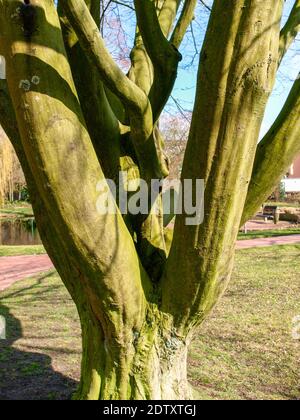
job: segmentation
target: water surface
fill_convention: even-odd
[[[0,220],[0,245],[12,245],[10,246],[19,245],[37,245],[41,244],[41,240],[38,232],[34,218],[22,218],[12,219],[4,218]]]

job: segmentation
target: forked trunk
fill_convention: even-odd
[[[81,310],[81,322],[82,328],[83,350],[81,377],[79,388],[73,398],[85,400],[112,400],[129,399],[142,400],[146,399],[161,400],[187,400],[193,398],[193,393],[187,379],[187,359],[188,343],[176,337],[163,338],[157,327],[150,324],[139,333],[133,333],[131,342],[124,348],[121,343],[121,338],[105,337],[102,328],[93,315]]]
[[[283,29],[283,42],[279,43],[283,0],[231,0],[229,7],[219,0],[214,2],[202,50],[192,122],[182,173],[182,180],[205,180],[204,220],[201,226],[187,224],[185,211],[177,216],[170,253],[167,258],[160,214],[141,223],[137,216],[128,224],[114,204],[112,213],[104,214],[98,211],[99,184],[110,190],[105,178],[114,179],[121,168],[148,181],[166,176],[162,140],[156,128],[160,113],[170,94],[180,56],[174,47],[179,47],[182,31],[192,19],[194,1],[187,0],[173,35],[169,34],[180,2],[164,1],[158,17],[153,2],[134,1],[139,31],[131,58],[133,64],[128,77],[121,71],[108,52],[97,26],[99,1],[60,0],[68,17],[62,15],[52,0],[0,0],[0,52],[6,59],[8,94],[0,89],[2,108],[0,114],[1,124],[13,140],[28,182],[38,227],[45,247],[78,308],[82,328],[83,348],[81,381],[75,399],[191,399],[192,395],[187,379],[187,350],[191,337],[186,333],[201,323],[226,289],[231,274],[236,239],[247,194],[246,214],[251,214],[257,197],[262,201],[267,190],[265,181],[257,187],[265,171],[268,179],[276,179],[298,149],[297,133],[291,136],[291,129],[298,117],[297,83],[279,120],[256,160],[254,182],[250,183],[257,142],[266,104],[273,87],[278,65],[288,45],[294,24],[290,19]],[[277,175],[270,177],[270,172],[262,170],[271,163]],[[274,165],[278,151],[286,158]],[[296,17],[300,1],[296,1],[292,14]],[[292,149],[287,142],[287,132],[295,144]],[[274,132],[277,136],[276,149],[273,145]]]

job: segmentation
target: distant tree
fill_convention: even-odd
[[[4,132],[0,126],[0,205],[3,206],[6,199],[12,201],[14,200],[14,194],[19,192],[19,198],[21,198],[21,191],[25,184],[24,175],[17,157],[11,144],[9,140]]]
[[[239,228],[256,210],[271,192],[299,150],[300,77],[296,80],[285,105],[274,125],[257,147],[259,134],[267,101],[272,90],[280,62],[299,31],[300,19],[300,0],[296,1],[288,21],[280,32],[284,0],[214,0],[200,58],[194,110],[182,170],[182,179],[205,180],[205,197],[204,222],[199,226],[186,226],[186,214],[177,215],[170,254],[165,241],[160,192],[156,198],[156,206],[160,211],[144,216],[101,215],[94,209],[99,195],[95,187],[99,180],[117,179],[120,168],[135,180],[141,177],[150,183],[153,178],[162,179],[168,175],[168,166],[158,121],[173,88],[181,55],[178,50],[194,15],[197,0],[137,0],[124,2],[136,13],[137,27],[128,75],[123,73],[106,48],[100,32],[100,0],[59,0],[57,9],[54,0],[0,0],[0,53],[6,57],[8,90],[5,82],[1,82],[0,99],[0,121],[16,150],[25,173],[39,230],[47,250],[78,309],[82,330],[83,353],[80,386],[76,397],[82,399],[161,399],[188,398],[192,396],[187,380],[186,363],[188,347],[197,328],[208,315],[228,285],[233,267],[235,243]]]
[[[166,153],[170,161],[169,168],[169,177],[172,179],[179,179],[181,173],[184,155],[187,143],[189,132],[191,120],[191,115],[187,113],[183,115],[179,113],[175,113],[171,115],[165,115],[161,120],[160,128],[165,140],[165,147]]]
[[[2,132],[0,126],[0,206],[3,206],[6,198],[11,196],[13,188],[12,178],[13,176],[13,149],[4,132]]]

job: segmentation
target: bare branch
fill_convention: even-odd
[[[111,2],[121,6],[123,6],[130,9],[130,10],[135,11],[135,9],[128,4],[124,3],[120,1],[115,0],[111,0]]]
[[[97,67],[103,81],[110,90],[117,95],[126,106],[133,111],[143,115],[149,107],[148,99],[142,90],[126,77],[113,59],[105,46],[103,39],[95,22],[92,17],[84,0],[61,0],[61,3],[70,22],[75,32],[83,49],[88,57],[94,64]]]
[[[211,8],[206,4],[204,0],[200,0],[200,2],[207,10],[211,12]]]
[[[186,114],[190,111],[185,110],[180,104],[177,99],[173,96],[171,96],[171,98],[175,104],[176,106],[176,107],[183,118],[190,124],[191,121],[190,120],[187,116]]]
[[[300,0],[296,0],[294,6],[286,23],[281,31],[280,35],[279,58],[279,64],[280,64],[284,56],[295,39],[300,30]]]

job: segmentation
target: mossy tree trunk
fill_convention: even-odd
[[[197,1],[166,0],[160,3],[147,0],[135,0],[138,29],[131,57],[132,65],[127,77],[123,74],[106,49],[99,31],[99,0],[60,0],[57,9],[53,0],[0,0],[0,53],[6,57],[7,81],[0,81],[0,122],[13,143],[25,173],[40,234],[48,252],[78,309],[82,330],[83,353],[80,385],[75,397],[79,399],[192,399],[186,372],[187,351],[196,329],[211,310],[226,288],[231,274],[236,236],[244,213],[255,211],[257,182],[250,182],[251,178],[261,181],[259,200],[263,200],[273,184],[269,177],[260,177],[266,165],[277,154],[287,128],[291,139],[284,138],[286,146],[274,174],[274,183],[299,149],[296,139],[300,124],[292,124],[299,110],[298,81],[279,119],[264,141],[268,152],[263,154],[256,146],[267,101],[273,87],[279,62],[299,27],[298,7],[294,8],[286,27],[280,32],[283,0],[229,0],[226,8],[221,0],[214,1],[200,60],[195,107],[182,175],[183,179],[205,179],[205,216],[201,226],[185,226],[185,215],[177,216],[170,254],[165,240],[162,214],[124,217],[119,213],[102,215],[96,211],[97,183],[108,178],[117,180],[119,169],[127,171],[130,178],[161,179],[168,174],[168,164],[157,122],[172,89],[181,57],[178,49],[192,17]],[[181,2],[184,6],[175,26],[175,19]],[[161,210],[160,192],[156,199]]]

